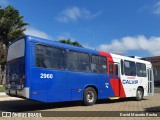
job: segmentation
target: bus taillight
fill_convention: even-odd
[[[25,80],[25,76],[23,75],[21,83],[24,84]]]
[[[23,79],[22,79],[22,83],[23,85],[25,80]]]

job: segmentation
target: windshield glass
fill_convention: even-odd
[[[25,48],[25,40],[23,39],[21,39],[17,41],[10,45],[8,51],[7,61],[13,60],[17,58],[23,57],[24,56]]]

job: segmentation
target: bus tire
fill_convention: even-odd
[[[97,93],[94,88],[91,87],[87,87],[84,92],[83,99],[84,105],[89,106],[94,105],[96,103],[97,99]]]
[[[144,93],[143,92],[142,88],[138,88],[136,94],[136,99],[137,101],[141,101],[143,98]]]

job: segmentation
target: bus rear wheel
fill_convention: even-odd
[[[97,99],[97,93],[94,88],[90,87],[89,87],[85,89],[83,99],[84,105],[89,106],[94,105],[96,103]]]
[[[143,93],[144,95],[142,88],[138,88],[137,91],[136,95],[136,99],[137,101],[141,101],[143,98]]]

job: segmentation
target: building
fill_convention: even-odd
[[[160,85],[160,56],[153,56],[155,57],[151,57],[141,58],[144,60],[150,61],[151,62],[153,66],[154,80],[154,81],[156,85]]]

